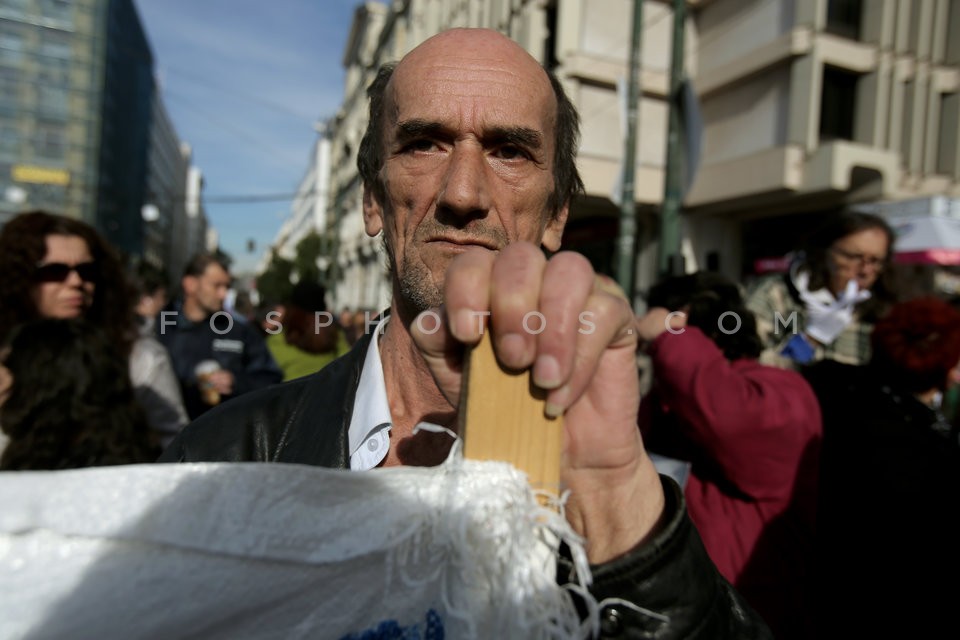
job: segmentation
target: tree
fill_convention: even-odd
[[[294,270],[294,262],[284,258],[273,252],[270,263],[262,274],[257,278],[257,288],[261,300],[280,302],[287,300],[292,290],[292,277]]]
[[[317,232],[313,231],[300,240],[296,247],[296,256],[294,260],[295,269],[299,280],[315,282],[319,281],[320,273],[318,265],[318,259],[322,253],[324,244],[323,239]]]

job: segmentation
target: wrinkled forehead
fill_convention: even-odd
[[[420,119],[439,122],[461,128],[526,127],[552,134],[556,116],[556,100],[549,80],[543,68],[519,46],[505,39],[480,47],[475,38],[460,42],[451,37],[444,41],[426,44],[413,51],[398,64],[387,91],[387,116],[393,122]]]

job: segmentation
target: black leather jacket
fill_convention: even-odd
[[[628,601],[668,618],[668,623],[618,603],[606,604],[601,609],[601,638],[731,640],[773,638],[765,624],[716,571],[685,511],[682,492],[672,480],[664,479],[666,510],[662,530],[653,540],[610,562],[591,567],[593,575],[592,593],[599,602],[610,597]],[[314,375],[246,394],[208,412],[182,431],[160,458],[160,462],[195,461],[252,461],[296,463],[334,468],[349,468],[348,431],[356,391],[370,337],[366,336],[348,353]]]

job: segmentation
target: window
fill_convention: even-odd
[[[68,92],[67,88],[42,85],[37,87],[38,101],[38,108],[42,116],[58,118],[66,117],[68,113]]]
[[[11,124],[2,124],[0,127],[0,155],[15,155],[19,150],[19,143],[20,135],[17,127]]]
[[[71,38],[69,34],[59,32],[50,30],[43,30],[40,45],[40,55],[60,59],[69,60],[72,54],[71,45]]]
[[[29,0],[5,0],[0,6],[0,15],[11,15],[16,18],[21,18],[25,16],[25,11]]]
[[[545,9],[545,16],[547,35],[544,41],[544,54],[543,58],[546,68],[552,70],[559,66],[559,62],[556,52],[557,43],[558,15],[557,7],[555,2],[550,2]]]
[[[41,57],[37,59],[39,67],[38,78],[44,82],[50,84],[65,85],[69,83],[69,73],[70,65],[69,61],[61,58],[47,57]]]
[[[956,64],[960,63],[960,38],[954,37],[950,37],[950,34],[955,34],[960,33],[960,0],[950,0],[948,7],[948,16],[946,28],[948,35],[946,45],[946,62],[952,64]]]
[[[941,107],[940,112],[940,135],[938,136],[939,144],[937,159],[936,174],[958,175],[958,151],[957,146],[960,115],[960,93],[954,92],[942,94],[940,98]]]
[[[4,64],[12,66],[18,66],[22,63],[23,57],[23,37],[21,31],[16,25],[10,24],[3,24],[0,28],[0,64]]]
[[[8,73],[0,73],[0,116],[6,116],[10,117],[15,116],[19,108],[19,79],[16,74]]]
[[[854,115],[856,111],[856,101],[858,74],[846,71],[834,67],[824,66],[821,101],[820,124],[820,140],[825,141],[836,139],[853,140],[854,130]]]
[[[45,18],[49,18],[61,22],[72,23],[73,0],[39,0],[39,4],[40,14]]]
[[[827,11],[826,32],[846,38],[859,41],[862,11],[862,0],[828,0]]]
[[[66,149],[66,138],[63,126],[50,123],[39,123],[34,139],[34,150],[37,157],[50,160],[64,160]]]

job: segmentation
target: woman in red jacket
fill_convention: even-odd
[[[813,391],[800,374],[757,363],[761,348],[753,315],[745,308],[738,286],[716,274],[702,273],[669,278],[655,285],[648,294],[649,312],[638,320],[638,332],[653,369],[653,386],[640,407],[640,423],[649,451],[690,463],[684,491],[690,514],[717,568],[767,621],[778,639],[813,637],[808,593],[813,556],[819,458],[822,429],[820,409]]]

